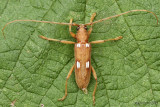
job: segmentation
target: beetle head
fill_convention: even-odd
[[[88,36],[87,26],[83,24],[82,24],[78,26],[77,27],[77,31],[76,38],[79,43],[80,41],[83,42],[88,42],[89,34]]]

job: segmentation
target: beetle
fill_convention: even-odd
[[[4,30],[7,25],[12,23],[15,22],[25,21],[26,22],[36,22],[47,23],[65,25],[69,25],[69,31],[71,36],[77,40],[77,42],[62,40],[55,39],[44,37],[46,36],[38,36],[41,38],[50,41],[54,41],[66,44],[74,44],[74,50],[75,62],[73,66],[71,68],[67,76],[65,86],[65,95],[61,98],[57,100],[62,101],[67,97],[67,82],[69,78],[74,70],[75,68],[75,77],[78,87],[84,91],[84,93],[87,93],[87,88],[90,81],[91,71],[93,74],[93,76],[96,81],[94,89],[92,96],[93,96],[93,104],[95,104],[95,96],[97,85],[97,76],[95,70],[91,64],[91,44],[96,44],[103,43],[109,41],[114,41],[122,39],[122,36],[119,36],[115,38],[111,39],[101,40],[93,41],[89,42],[88,40],[91,33],[93,24],[97,23],[113,18],[118,17],[125,14],[132,12],[140,11],[152,13],[156,18],[157,20],[157,25],[158,23],[158,17],[153,12],[146,10],[132,10],[116,15],[112,16],[102,19],[93,22],[94,19],[96,15],[96,13],[93,13],[90,19],[90,22],[86,24],[80,24],[72,23],[73,19],[70,19],[70,23],[53,22],[47,21],[29,20],[15,20],[8,23],[4,26],[2,30],[4,36]],[[71,31],[71,27],[73,26],[77,26],[77,32],[76,34]],[[91,26],[89,30],[87,30],[87,26],[91,25],[89,26]]]

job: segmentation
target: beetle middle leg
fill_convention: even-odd
[[[67,97],[67,82],[73,71],[75,66],[75,63],[70,70],[67,76],[65,86],[65,95],[61,98],[57,100],[62,101]]]
[[[63,40],[61,40],[49,38],[46,37],[41,35],[42,36],[38,36],[41,38],[49,41],[54,41],[66,44],[75,44],[75,42]]]
[[[89,42],[93,44],[103,43],[108,41],[112,41],[119,40],[123,38],[122,36],[118,36],[118,37],[111,39],[101,40],[93,41]]]

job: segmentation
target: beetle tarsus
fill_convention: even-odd
[[[93,96],[93,105],[95,105],[95,96]]]
[[[117,37],[114,39],[117,40],[124,38],[121,36]]]
[[[63,101],[66,97],[68,95],[66,95],[61,98],[57,100],[59,101]]]

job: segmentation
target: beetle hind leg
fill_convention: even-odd
[[[67,82],[73,71],[75,66],[75,63],[70,70],[67,76],[65,86],[65,95],[61,98],[57,100],[59,101],[63,101],[67,96]]]
[[[92,96],[93,94],[93,105],[95,105],[95,96],[97,85],[97,76],[95,71],[93,67],[91,65],[92,72],[94,77],[96,81],[96,82],[93,93]]]

